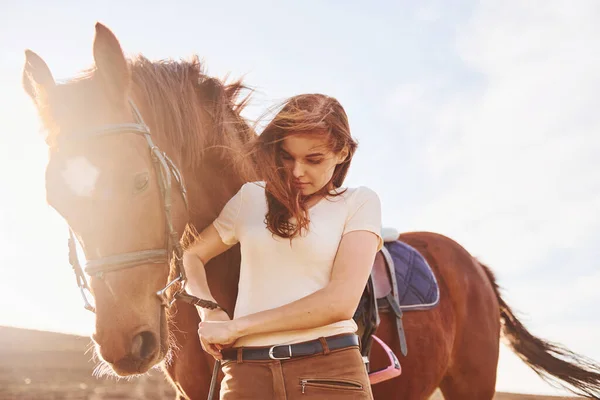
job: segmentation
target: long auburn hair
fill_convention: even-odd
[[[291,174],[284,168],[281,158],[281,144],[287,135],[302,134],[326,135],[329,149],[334,155],[346,150],[348,155],[344,161],[336,166],[331,180],[318,192],[313,195],[338,195],[342,193],[331,193],[331,190],[341,187],[345,179],[358,144],[351,136],[347,114],[342,106],[335,98],[321,94],[302,94],[290,98],[284,102],[281,109],[255,140],[251,144],[251,152],[255,155],[258,173],[266,184],[265,190],[268,208],[265,220],[268,229],[277,236],[291,239],[307,229],[310,222],[307,211],[306,202],[309,197],[303,197],[293,184]]]

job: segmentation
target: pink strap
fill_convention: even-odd
[[[398,360],[388,345],[381,340],[377,336],[373,335],[373,339],[380,345],[387,355],[389,360],[390,364],[389,366],[381,370],[376,371],[369,374],[369,378],[371,385],[372,385],[394,378],[401,375],[401,367]]]

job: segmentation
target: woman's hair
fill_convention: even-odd
[[[331,189],[340,187],[345,179],[358,143],[351,137],[347,115],[340,103],[334,98],[320,94],[302,94],[286,100],[280,110],[257,138],[252,142],[250,151],[254,154],[259,175],[266,184],[266,193],[268,208],[266,223],[269,230],[277,236],[291,239],[308,227],[309,223],[306,201],[293,183],[291,174],[283,167],[281,146],[286,135],[303,134],[325,135],[329,148],[335,155],[345,150],[348,154],[344,161],[336,166],[331,180],[315,195],[328,195]]]

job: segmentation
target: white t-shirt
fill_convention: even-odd
[[[346,233],[358,230],[372,231],[380,237],[379,249],[383,244],[381,237],[381,211],[380,200],[376,193],[367,187],[349,188],[340,195],[323,198],[308,210],[310,222],[307,232],[290,240],[273,235],[266,226],[265,217],[268,210],[263,182],[245,183],[235,196],[231,198],[213,223],[224,243],[230,245],[240,242],[241,250],[241,260],[238,296],[234,312],[236,318],[285,305],[309,295],[327,286],[341,238]],[[350,319],[316,328],[251,335],[240,338],[234,346],[259,346],[295,343],[332,335],[356,332],[358,326]]]

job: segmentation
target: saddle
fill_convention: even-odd
[[[403,322],[404,311],[413,310],[427,310],[436,306],[439,302],[439,288],[435,276],[426,261],[420,253],[409,245],[398,240],[399,234],[394,228],[384,228],[381,233],[384,240],[384,246],[376,255],[372,270],[354,317],[358,327],[358,334],[361,340],[361,352],[367,369],[370,373],[371,383],[377,383],[391,378],[400,374],[400,366],[396,357],[386,344],[374,335],[380,323],[379,313],[391,312],[395,315],[396,329],[402,355],[406,356],[408,351]],[[369,371],[369,362],[372,344],[374,340],[382,346],[390,359],[391,365],[386,370],[397,368],[396,373],[381,377],[380,371],[373,372]]]

